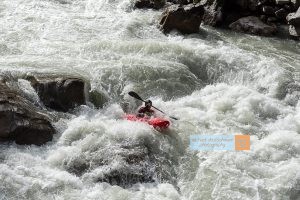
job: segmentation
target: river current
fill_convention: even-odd
[[[300,198],[300,42],[284,39],[259,37],[201,26],[199,34],[183,35],[176,32],[164,35],[157,26],[161,11],[133,9],[133,0],[0,0],[0,76],[17,77],[18,87],[34,101],[39,101],[36,93],[22,77],[26,75],[51,75],[80,77],[91,83],[91,89],[99,92],[108,100],[103,109],[97,109],[90,105],[80,107],[70,114],[52,113],[60,119],[53,124],[58,132],[53,141],[41,147],[31,146],[22,146],[10,143],[0,144],[0,199],[75,199],[86,200],[95,199],[112,200],[143,199],[152,200],[265,199],[275,200]],[[121,118],[124,114],[120,104],[125,101],[133,107],[138,107],[138,103],[126,94],[133,89],[144,97],[152,100],[155,106],[180,119],[179,121],[173,121],[168,134],[161,134],[146,124],[126,121]],[[113,170],[141,170],[128,167],[120,154],[131,154],[121,146],[125,144],[133,148],[135,153],[143,153],[145,146],[152,151],[145,168],[151,174],[156,173],[154,182],[142,183],[124,187],[97,181],[99,177]],[[193,151],[189,149],[189,136],[195,134],[251,134],[251,151]],[[71,173],[70,169],[82,165],[89,165],[90,169],[81,174]],[[100,161],[109,162],[109,166],[97,165]]]

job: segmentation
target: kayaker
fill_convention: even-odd
[[[154,114],[154,110],[151,109],[152,105],[152,101],[148,100],[146,101],[145,102],[145,106],[140,108],[139,107],[138,114],[137,116],[140,117],[144,117],[145,115],[150,116],[152,116]]]

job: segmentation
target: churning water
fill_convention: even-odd
[[[53,141],[42,147],[0,144],[0,199],[109,199],[113,200],[128,199],[166,200],[184,199],[188,200],[209,199],[300,199],[300,43],[295,41],[258,37],[213,29],[202,26],[199,34],[183,36],[175,32],[168,35],[162,34],[157,27],[158,21],[161,11],[143,10],[134,10],[131,0],[0,0],[0,76],[17,77],[20,89],[32,99],[38,102],[38,97],[22,77],[29,75],[47,74],[52,75],[79,76],[90,82],[92,89],[100,92],[109,100],[105,107],[100,110],[86,106],[79,108],[72,114],[62,116],[54,125],[58,131]],[[130,90],[134,90],[146,98],[151,98],[156,106],[172,115],[180,117],[180,121],[173,121],[169,132],[163,135],[143,123],[136,123],[122,120],[123,112],[120,105],[120,101],[129,101],[132,106],[136,103],[125,94]],[[189,150],[189,136],[193,134],[241,134],[251,134],[251,151],[199,152]],[[118,186],[99,181],[108,174],[111,178],[116,171],[122,172],[121,179],[134,172],[144,175],[145,183]],[[142,161],[138,164],[128,164],[125,160],[131,156]],[[150,176],[153,180],[147,181]]]

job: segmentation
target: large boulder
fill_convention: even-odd
[[[47,142],[52,140],[53,135],[55,131],[51,124],[49,120],[44,114],[40,113],[34,105],[16,92],[8,87],[4,82],[0,82],[0,141],[14,141],[18,144],[30,144],[41,145]]]
[[[156,10],[163,8],[166,2],[164,1],[166,0],[137,0],[134,5],[136,9],[137,8],[141,9],[145,8],[158,9]]]
[[[88,86],[83,80],[76,78],[36,78],[31,76],[27,78],[31,83],[32,86],[36,91],[41,100],[45,106],[54,110],[66,112],[71,109],[75,108],[76,106],[86,104],[86,91]]]
[[[274,26],[268,25],[263,22],[257,17],[253,16],[248,16],[250,17],[244,17],[236,21],[229,25],[229,27],[233,30],[240,32],[243,32],[256,35],[269,36],[271,36],[277,32],[277,28]]]
[[[199,4],[193,5],[195,4],[189,4],[185,6],[175,5],[171,6],[163,13],[160,22],[161,28],[165,34],[175,29],[185,34],[195,33],[199,32],[199,29],[203,14],[204,13],[203,6]]]

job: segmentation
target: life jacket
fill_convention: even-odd
[[[146,107],[141,107],[138,111],[138,113],[142,113],[147,115],[150,116],[154,114],[154,110],[152,110],[152,109],[145,106]]]

